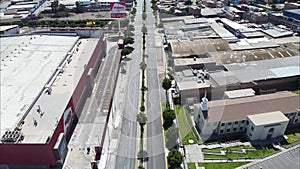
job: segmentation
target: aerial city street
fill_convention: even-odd
[[[300,169],[300,161],[300,1],[296,0],[100,0],[0,0],[0,75],[1,79],[0,144],[0,169],[236,169]]]

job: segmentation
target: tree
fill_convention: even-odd
[[[166,77],[166,79],[165,77],[162,83],[162,87],[165,89],[166,95],[166,99],[168,103],[168,99],[167,92],[171,87],[171,80],[170,79]]]
[[[146,12],[143,12],[142,15],[142,19],[145,20],[146,20],[147,16]]]
[[[147,65],[143,60],[140,64],[140,69],[144,71],[147,67]]]
[[[167,140],[166,146],[170,149],[177,145],[177,139],[179,138],[179,134],[178,129],[179,128],[171,127],[166,131],[166,135],[165,133]]]
[[[171,169],[180,168],[181,163],[182,165],[183,160],[183,156],[178,150],[174,150],[175,149],[171,150],[168,154],[168,157],[167,158],[169,166],[168,168]]]
[[[146,169],[141,165],[140,166],[139,164],[138,169]]]
[[[143,128],[147,121],[147,118],[145,113],[143,112],[139,112],[141,113],[137,114],[137,121],[139,122],[141,129],[142,134],[143,132]]]
[[[54,0],[51,4],[51,7],[52,11],[56,12],[58,10],[59,4],[58,0]]]
[[[167,109],[163,111],[163,116],[164,122],[163,126],[165,130],[166,130],[172,126],[173,125],[173,121],[176,117],[174,111],[169,109],[167,106]]]
[[[128,37],[124,39],[124,45],[131,44],[135,43],[134,42],[134,39],[130,37]]]
[[[83,6],[81,6],[79,1],[76,1],[75,6],[76,4],[75,13],[84,13],[85,9]]]
[[[121,55],[122,56],[126,56],[132,52],[129,48],[124,48],[123,50],[122,48]]]
[[[145,23],[142,27],[142,31],[143,35],[147,34],[147,26],[146,28]]]
[[[194,3],[190,0],[186,0],[184,3],[184,5],[192,5]]]

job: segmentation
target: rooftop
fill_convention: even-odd
[[[18,27],[18,25],[8,25],[4,26],[0,26],[0,32],[3,31],[10,30],[10,29]]]
[[[276,27],[274,27],[264,30],[261,31],[263,32],[274,38],[276,38],[288,36],[292,36],[293,34],[293,32],[291,31],[287,31],[287,30]]]
[[[1,137],[6,130],[13,129],[25,114],[28,113],[24,120],[24,125],[22,125],[22,131],[25,136],[23,143],[45,143],[48,137],[50,137],[63,113],[84,70],[84,67],[87,63],[97,43],[98,39],[84,39],[78,40],[78,37],[35,35],[30,36],[22,36],[6,38],[1,38],[1,59],[5,61],[1,65],[1,94]],[[45,87],[51,87],[52,91],[50,95],[45,94]],[[38,106],[44,112],[42,116],[37,112]],[[37,126],[34,126],[34,119],[38,122]],[[78,51],[75,51],[75,46],[77,42]]]
[[[225,91],[224,94],[230,99],[241,98],[246,97],[255,96],[255,91],[253,89],[249,88],[245,89],[235,90],[229,91]]]
[[[248,118],[255,126],[259,126],[264,125],[277,123],[288,122],[289,120],[282,112],[278,111],[273,111],[275,112],[261,113],[262,114],[249,115]]]
[[[294,56],[292,57],[280,58],[263,60],[259,61],[254,61],[243,63],[235,63],[222,65],[229,71],[225,71],[213,73],[210,74],[211,78],[220,86],[228,85],[238,83],[247,83],[255,81],[270,79],[280,78],[284,77],[299,76],[300,74],[300,56]]]
[[[181,91],[186,90],[197,89],[202,88],[206,88],[210,87],[210,83],[207,81],[202,82],[198,82],[195,80],[188,80],[186,81],[177,81],[177,85],[180,90]]]
[[[201,55],[205,54],[208,52],[226,51],[229,50],[228,42],[222,39],[202,39],[200,40],[189,41],[175,42],[170,42],[172,52],[172,56],[175,57],[185,57]]]
[[[0,135],[2,136],[5,130],[14,127],[27,110],[49,79],[69,51],[78,39],[78,37],[48,36],[21,36],[0,38],[1,43],[1,119],[1,126]]]
[[[252,115],[276,111],[280,111],[284,114],[299,111],[300,107],[300,95],[289,92],[279,92],[271,94],[261,95],[255,95],[257,96],[243,98],[222,100],[210,101],[208,103],[208,122],[216,122],[218,121],[223,122],[229,122],[245,120],[247,116]],[[199,108],[201,107],[199,103],[194,105]]]
[[[265,38],[260,38],[244,39],[240,39],[240,41],[238,42],[229,44],[231,50],[246,50],[257,49],[268,48],[272,48],[279,47],[279,45],[271,41],[264,37]]]

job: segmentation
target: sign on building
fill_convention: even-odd
[[[110,5],[111,18],[122,18],[126,17],[126,6],[125,2],[111,2]]]

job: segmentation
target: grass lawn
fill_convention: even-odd
[[[247,164],[247,162],[230,162],[226,163],[222,162],[223,163],[198,163],[198,166],[205,167],[205,169],[233,169],[240,166]]]
[[[250,151],[246,151],[246,154],[237,153],[233,153],[231,152],[225,154],[227,155],[214,155],[206,154],[205,153],[204,158],[258,158],[263,157],[270,154],[274,153],[276,150],[272,148],[267,148],[263,150]]]
[[[291,91],[294,92],[292,93],[299,94],[300,96],[300,90]]]
[[[196,143],[196,138],[194,138],[193,134],[192,134],[189,126],[191,126],[193,129],[193,125],[192,123],[188,124],[185,117],[185,113],[183,109],[183,108],[178,105],[177,104],[175,108],[176,110],[176,114],[178,122],[179,131],[182,138],[182,141],[184,145],[189,144],[191,143],[188,143],[188,140],[191,139]],[[188,120],[188,122],[191,122],[191,120]],[[189,118],[188,116],[187,118]]]
[[[188,169],[196,169],[196,164],[194,163],[187,163]]]
[[[206,148],[203,148],[202,151],[205,152],[215,152],[220,153],[221,148],[214,148],[210,149]]]
[[[298,132],[299,133],[294,133],[286,135],[288,137],[287,140],[288,143],[291,144],[295,142],[300,141],[300,133]]]

